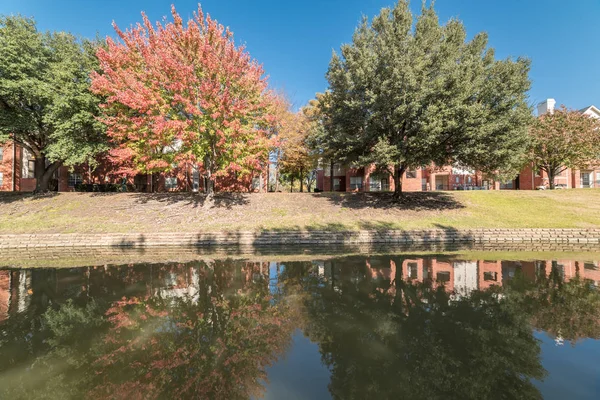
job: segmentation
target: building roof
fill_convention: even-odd
[[[599,109],[593,105],[591,105],[579,110],[581,113],[588,114],[592,114],[596,116],[598,118],[600,118],[600,109]]]

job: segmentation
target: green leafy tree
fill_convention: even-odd
[[[331,100],[331,93],[327,92],[317,94],[314,100],[313,98],[305,108],[305,113],[313,123],[313,128],[307,142],[318,162],[322,164],[324,168],[329,168],[330,176],[333,176],[335,163],[343,163],[349,158],[347,140],[348,139],[331,120],[330,116]],[[329,191],[334,191],[334,182],[331,178],[330,183]]]
[[[99,66],[94,52],[100,43],[87,40],[80,40],[68,33],[62,32],[43,33],[38,31],[34,20],[20,16],[0,16],[0,143],[11,140],[27,149],[35,158],[35,177],[37,181],[36,191],[47,191],[53,174],[62,165],[71,166],[85,162],[94,163],[97,154],[107,149],[104,127],[98,120],[100,99],[89,91],[90,83],[89,74]]]
[[[365,18],[355,31],[351,44],[342,46],[340,55],[333,55],[327,75],[329,86],[328,104],[325,109],[331,132],[340,132],[347,156],[364,165],[374,163],[378,168],[387,170],[394,177],[396,197],[402,193],[401,176],[407,169],[433,164],[440,166],[458,163],[490,173],[511,171],[515,174],[523,164],[527,141],[527,127],[531,118],[531,111],[526,101],[530,82],[528,76],[530,64],[525,58],[496,60],[486,35],[481,33],[467,42],[465,29],[461,22],[453,20],[441,26],[433,7],[424,6],[415,23],[407,0],[400,0],[392,9],[386,8],[369,23]]]
[[[600,121],[578,111],[566,109],[564,106],[552,113],[544,114],[537,119],[530,129],[531,143],[530,153],[534,168],[543,170],[548,175],[549,185],[552,190],[555,186],[555,177],[569,168],[580,169],[588,167],[592,164],[597,163],[600,158]]]

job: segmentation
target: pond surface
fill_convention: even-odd
[[[211,260],[167,264],[99,265],[77,268],[0,269],[0,399],[165,399],[170,398],[253,399],[517,399],[600,399],[600,290],[600,271],[597,260],[541,260],[529,261],[469,260],[441,257],[394,256],[356,256],[298,262]]]

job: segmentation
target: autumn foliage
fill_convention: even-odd
[[[142,12],[143,22],[124,31],[114,26],[120,40],[107,39],[107,46],[97,52],[102,72],[92,74],[92,91],[105,97],[102,121],[108,126],[108,134],[117,147],[111,154],[115,163],[131,165],[132,170],[146,173],[166,171],[183,163],[196,164],[211,181],[217,176],[234,174],[240,178],[265,168],[272,143],[270,132],[276,117],[272,109],[278,97],[270,91],[262,68],[243,47],[236,46],[231,32],[199,9],[186,24],[172,6],[172,22],[163,21],[153,25]]]
[[[554,178],[568,168],[579,169],[584,169],[597,162],[600,155],[600,122],[596,119],[575,110],[568,110],[564,106],[554,112],[540,116],[530,129],[530,138],[531,142],[530,155],[535,168],[542,170],[548,174],[550,188],[554,188]]]

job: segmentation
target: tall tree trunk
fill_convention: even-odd
[[[204,165],[206,173],[206,186],[205,190],[208,197],[212,198],[214,195],[214,186],[212,181],[213,171],[212,172],[213,166],[212,161],[210,157],[211,156],[206,156],[205,159]]]
[[[46,167],[46,159],[45,155],[41,154],[36,156],[35,163],[35,168],[34,175],[36,179],[36,184],[35,193],[41,193],[49,191],[49,184],[51,179],[53,175],[56,171],[62,164],[61,162],[54,162],[50,164]]]
[[[300,192],[303,192],[303,168],[300,168]]]
[[[555,189],[555,182],[554,182],[556,174],[556,169],[554,168],[548,168],[547,172],[548,174],[549,183],[549,187],[551,190]]]
[[[290,193],[294,192],[293,191],[294,178],[292,174],[291,176],[291,182],[290,189]]]
[[[334,190],[334,175],[333,177],[334,171],[334,162],[333,159],[330,163],[330,192],[333,192]]]
[[[402,176],[405,170],[404,166],[400,164],[394,166],[394,172],[393,176],[394,182],[394,198],[398,198],[402,197],[403,193],[402,188]]]

